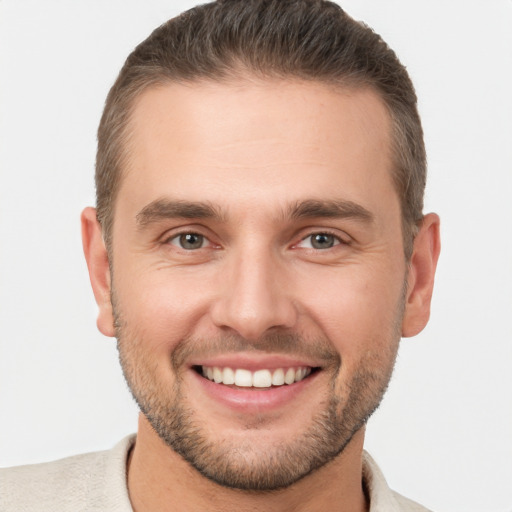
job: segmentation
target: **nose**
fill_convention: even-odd
[[[286,276],[288,273],[283,266],[285,262],[279,261],[279,257],[268,251],[246,251],[231,258],[227,261],[222,273],[218,296],[211,308],[212,320],[217,327],[234,331],[246,339],[255,341],[270,330],[278,328],[293,328],[297,321],[297,310],[291,296],[292,284]]]

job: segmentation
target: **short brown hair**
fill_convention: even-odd
[[[130,54],[108,95],[99,128],[96,168],[97,217],[102,226],[106,245],[110,248],[114,205],[127,157],[128,125],[135,100],[143,91],[152,86],[173,82],[187,82],[206,79],[220,81],[251,73],[263,77],[300,79],[348,87],[371,87],[379,94],[387,107],[392,123],[393,180],[401,203],[405,255],[410,256],[416,227],[422,218],[423,200],[426,177],[426,159],[422,128],[417,109],[417,100],[413,85],[405,68],[380,36],[365,25],[352,19],[335,3],[323,0],[219,0],[189,10],[161,25]]]

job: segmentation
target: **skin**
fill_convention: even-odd
[[[322,84],[245,78],[229,84],[207,82],[167,85],[144,92],[136,104],[131,126],[130,163],[121,184],[115,208],[110,266],[94,209],[85,209],[82,216],[84,249],[99,310],[98,327],[106,336],[118,335],[124,371],[136,398],[162,414],[181,406],[202,435],[242,476],[248,467],[263,468],[263,461],[279,459],[287,446],[293,454],[331,398],[336,400],[334,410],[351,432],[337,441],[342,452],[280,490],[262,493],[229,488],[204,477],[161,439],[144,414],[140,415],[137,441],[131,456],[128,477],[129,494],[135,510],[197,510],[323,510],[364,511],[368,506],[360,479],[365,417],[377,406],[390,377],[400,336],[413,336],[423,329],[428,319],[435,269],[439,251],[439,218],[433,214],[426,215],[416,238],[410,263],[404,260],[399,201],[391,180],[390,121],[382,101],[372,90],[334,90]],[[291,391],[234,391],[242,405],[196,373],[191,365],[228,362],[242,368],[269,368],[276,361],[275,367],[298,363],[320,369]],[[343,204],[343,215],[316,209],[312,214],[290,215],[296,204]],[[212,205],[215,217],[196,211],[175,217],[176,200]],[[196,233],[204,237],[201,247],[189,251],[180,246],[179,234]],[[313,248],[311,235],[331,234],[332,247]],[[354,400],[349,396],[362,376],[369,385],[362,388]],[[356,404],[359,408],[348,419],[344,417]]]

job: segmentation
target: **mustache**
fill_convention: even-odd
[[[208,358],[228,354],[244,353],[273,354],[287,355],[317,361],[323,366],[341,366],[341,355],[336,351],[328,339],[320,337],[308,340],[296,333],[269,333],[256,340],[248,340],[234,333],[227,333],[209,338],[187,337],[178,343],[171,354],[171,361],[175,370],[184,367],[191,358]]]

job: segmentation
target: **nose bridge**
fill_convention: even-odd
[[[270,242],[254,240],[233,251],[228,258],[220,294],[214,308],[214,321],[217,326],[234,330],[246,339],[257,339],[270,329],[278,327],[289,328],[293,326],[296,321],[296,312],[292,299],[288,294],[283,273],[283,267],[278,254],[272,250]]]

